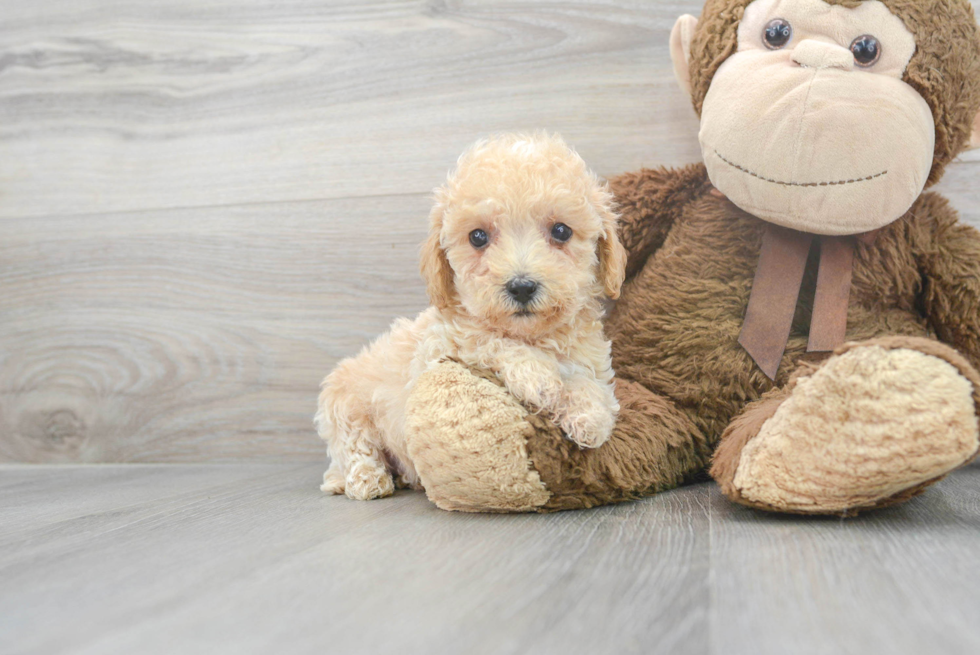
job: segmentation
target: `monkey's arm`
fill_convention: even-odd
[[[628,254],[626,270],[626,279],[633,277],[642,267],[647,258],[662,245],[670,229],[685,205],[708,190],[707,174],[703,164],[693,164],[679,169],[645,169],[620,175],[610,180],[610,189],[615,194],[621,216],[620,227],[621,240]]]
[[[958,221],[957,212],[949,206],[948,201],[938,194],[925,194],[914,210],[918,224],[915,253],[923,277],[922,304],[926,314],[940,339],[958,349],[975,367],[980,368],[980,233],[975,228]]]

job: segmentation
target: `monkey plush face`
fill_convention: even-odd
[[[973,62],[962,97],[927,101],[922,86],[911,83],[908,69],[915,59],[929,56],[929,52],[918,53],[917,38],[905,21],[880,0],[709,0],[701,22],[713,10],[728,16],[722,25],[714,15],[707,31],[692,16],[681,17],[671,35],[671,50],[678,79],[693,95],[701,116],[700,142],[711,182],[739,207],[767,221],[806,232],[835,235],[860,233],[884,226],[902,216],[952,155],[967,144],[980,102],[980,64]],[[976,35],[976,25],[966,2],[970,35]],[[691,70],[709,60],[713,71]],[[952,59],[960,56],[955,47],[946,49]],[[959,111],[952,126],[948,109]],[[976,58],[979,41],[974,39],[972,55]]]

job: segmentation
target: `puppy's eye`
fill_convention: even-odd
[[[475,229],[469,233],[469,241],[474,248],[480,249],[487,245],[489,238],[486,232],[481,229]]]
[[[551,229],[551,237],[556,241],[562,243],[567,242],[571,237],[573,233],[571,228],[562,223],[556,223]]]

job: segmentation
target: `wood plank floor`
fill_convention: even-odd
[[[318,494],[319,464],[0,466],[0,651],[6,654],[75,653],[519,653],[824,654],[974,654],[980,651],[980,466],[966,467],[907,505],[848,520],[772,516],[729,504],[712,484],[695,485],[634,503],[551,515],[470,515],[440,512],[418,492],[401,492],[391,499],[362,503]]]

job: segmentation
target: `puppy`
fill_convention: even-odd
[[[618,239],[612,194],[559,137],[538,133],[504,135],[477,142],[461,156],[444,186],[436,190],[436,201],[430,216],[430,233],[421,251],[421,270],[432,305],[413,320],[397,319],[390,330],[356,356],[340,362],[322,383],[315,423],[327,446],[330,462],[321,490],[364,500],[390,495],[395,488],[393,474],[402,486],[420,486],[405,444],[405,405],[415,380],[428,368],[447,358],[493,371],[517,399],[552,418],[580,447],[598,447],[610,437],[619,407],[614,394],[609,341],[602,335],[602,295],[617,298],[625,273],[625,252]]]

